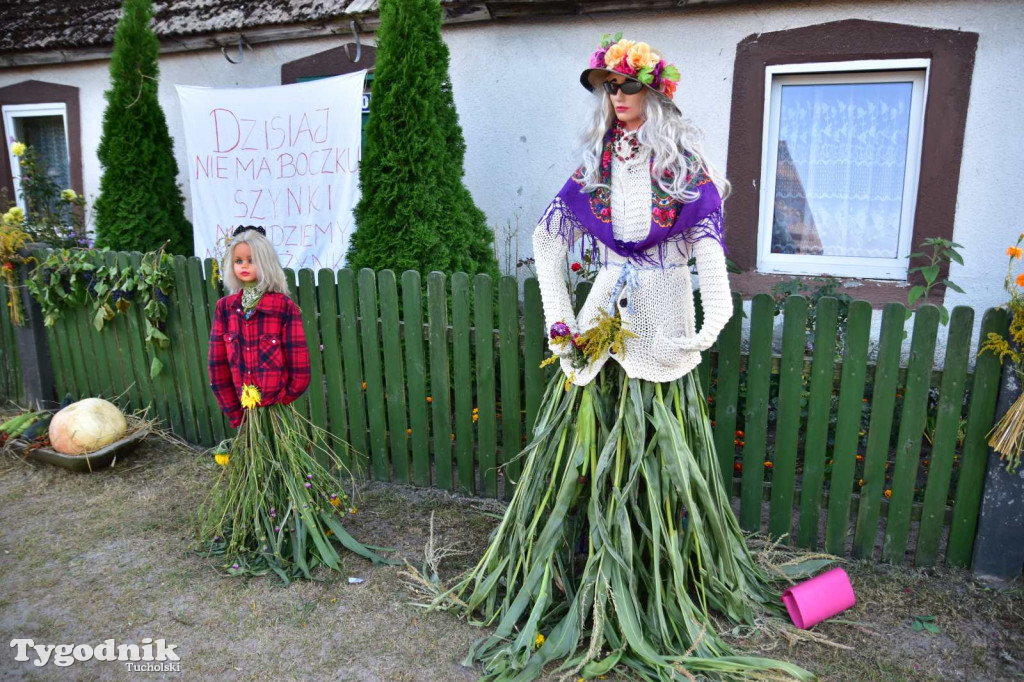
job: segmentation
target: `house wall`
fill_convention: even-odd
[[[1004,249],[1024,227],[1014,198],[1024,196],[1024,117],[1017,115],[1024,100],[1019,88],[1019,66],[1024,57],[1020,36],[1024,25],[1024,2],[992,0],[982,3],[926,0],[897,2],[831,2],[755,3],[661,11],[528,19],[447,26],[443,33],[451,51],[451,71],[456,101],[467,143],[466,182],[496,232],[501,264],[529,255],[532,227],[574,166],[572,151],[587,110],[589,94],[578,84],[578,75],[602,33],[620,31],[653,44],[679,65],[683,78],[675,100],[706,133],[705,152],[725,172],[735,44],[749,35],[851,18],[978,32],[979,40],[965,138],[954,239],[963,245],[964,266],[953,265],[949,277],[967,293],[947,292],[946,306],[970,305],[980,312],[1003,301]],[[173,84],[247,87],[280,83],[280,64],[340,45],[341,38],[305,40],[258,46],[245,52],[243,63],[233,66],[216,50],[161,56],[160,94],[182,173],[186,168],[181,113]],[[29,78],[80,87],[84,189],[90,200],[99,190],[100,170],[95,154],[101,132],[107,74],[105,61],[0,70],[0,88]],[[181,177],[188,200],[187,177]]]

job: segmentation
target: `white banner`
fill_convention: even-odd
[[[358,175],[360,155],[362,95],[365,71],[296,84],[255,88],[216,88],[177,86],[184,121],[196,256],[211,257],[223,252],[224,239],[239,224],[263,225],[285,268],[342,268],[354,222],[352,212],[359,198]]]

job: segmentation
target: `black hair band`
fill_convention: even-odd
[[[266,237],[266,232],[265,228],[261,226],[251,225],[240,225],[233,231],[232,236],[233,237],[237,236],[242,233],[248,230],[252,230],[256,231],[265,237]]]

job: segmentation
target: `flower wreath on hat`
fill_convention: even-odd
[[[669,64],[646,43],[623,39],[620,31],[613,36],[609,33],[602,36],[601,47],[591,55],[589,68],[581,73],[581,83],[589,90],[596,88],[604,78],[603,74],[608,72],[620,74],[637,80],[649,88],[671,100],[677,88],[681,75],[675,64]]]

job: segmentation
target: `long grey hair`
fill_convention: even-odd
[[[638,142],[654,151],[653,172],[663,190],[678,200],[688,202],[696,200],[699,195],[697,191],[687,187],[687,176],[702,169],[717,187],[723,198],[729,194],[730,184],[705,157],[702,147],[703,132],[687,119],[666,99],[648,90],[644,100],[644,122],[637,132]],[[610,98],[603,88],[595,88],[590,122],[582,133],[579,152],[582,160],[584,186],[582,191],[588,192],[603,186],[600,181],[600,167],[604,136],[615,120],[614,108]],[[664,175],[667,169],[672,172],[671,178]]]
[[[233,267],[235,246],[246,242],[251,250],[253,263],[258,275],[258,286],[266,292],[276,292],[288,295],[287,281],[278,256],[271,242],[264,236],[255,230],[246,230],[232,238],[226,249],[222,264],[222,275],[224,284],[230,293],[235,293],[243,288],[243,284],[234,273]]]

